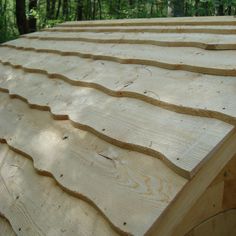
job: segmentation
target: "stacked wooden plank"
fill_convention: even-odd
[[[167,236],[196,235],[206,227],[198,224],[218,214],[220,219],[223,211],[236,207],[236,173],[236,128],[236,19],[232,17],[201,17],[203,18],[154,19],[81,22],[67,22],[53,28],[22,36],[21,38],[2,44],[0,50],[0,214],[10,222],[0,219],[0,234],[12,234],[12,228],[17,235],[154,235]],[[230,217],[230,228],[234,227],[234,221]]]

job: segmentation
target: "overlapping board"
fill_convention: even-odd
[[[16,236],[16,235],[12,228],[10,224],[6,219],[5,217],[0,216],[0,231],[2,235],[12,236]]]
[[[5,43],[0,48],[0,138],[1,178],[0,213],[6,217],[17,234],[24,235],[112,235],[120,234],[133,235],[151,234],[156,235],[172,235],[176,226],[235,152],[236,96],[236,20],[231,17],[216,18],[154,19],[146,20],[83,22],[68,22],[51,29],[23,36],[19,39]],[[172,218],[178,211],[178,218],[168,223]],[[42,217],[47,212],[49,220]]]

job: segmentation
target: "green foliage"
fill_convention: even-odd
[[[83,20],[110,19],[135,18],[167,17],[168,12],[168,7],[179,8],[178,11],[184,11],[180,14],[187,16],[201,16],[221,14],[226,15],[236,15],[236,0],[67,0],[50,0],[51,5],[50,7],[52,8],[53,2],[55,2],[53,9],[50,9],[50,13],[47,12],[47,0],[38,0],[37,8],[29,10],[26,15],[28,19],[33,18],[37,20],[37,28],[40,29],[46,27],[51,27],[64,21],[77,20],[79,14],[78,11],[78,3],[82,3],[82,14],[80,14]],[[18,36],[18,32],[16,24],[15,9],[15,0],[0,0],[0,43],[14,38]],[[26,9],[28,9],[29,0],[26,0]]]
[[[39,18],[39,14],[36,9],[32,9],[26,14],[27,16],[27,18],[34,18],[38,19]]]
[[[15,6],[14,1],[2,0],[0,0],[0,43],[16,38],[18,35],[18,31],[16,27],[16,25],[14,13],[14,8]]]

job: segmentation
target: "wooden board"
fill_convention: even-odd
[[[46,74],[52,78],[59,78],[73,85],[95,88],[109,95],[119,97],[129,97],[138,99],[164,108],[173,111],[186,114],[213,117],[236,125],[236,81],[235,77],[214,76],[184,71],[175,71],[148,66],[127,64],[127,65],[113,62],[87,59],[81,58],[74,56],[62,56],[54,53],[36,52],[31,50],[27,51],[17,48],[0,47],[0,63],[5,64],[24,69],[27,72],[34,72]]]
[[[4,217],[0,216],[0,234],[4,236],[16,236],[16,235],[12,228],[10,224]]]
[[[235,206],[234,196],[235,186],[234,168],[228,166],[236,152],[236,63],[235,44],[236,21],[234,17],[204,18],[151,19],[87,22],[68,22],[51,29],[23,36],[19,39],[0,45],[0,141],[5,144],[0,144],[0,161],[3,157],[0,173],[4,181],[0,182],[0,213],[8,219],[15,232],[24,235],[73,235],[71,230],[75,230],[80,235],[113,235],[120,234],[129,235],[182,236],[204,220],[221,211]],[[65,203],[58,211],[58,201]]]
[[[176,227],[175,232],[175,236],[181,236],[186,234],[192,229],[203,222],[216,215],[222,212],[236,207],[236,198],[235,194],[236,184],[236,156],[235,154],[214,180],[194,205],[185,216],[180,224]]]
[[[59,32],[57,31],[64,32],[135,32],[156,33],[192,33],[225,34],[235,34],[236,30],[236,26],[235,25],[231,26],[221,26],[217,25],[211,26],[201,26],[197,25],[189,26],[184,26],[180,25],[174,26],[134,26],[135,27],[124,26],[108,27],[110,26],[103,27],[105,26],[91,27],[81,27],[80,25],[76,25],[73,27],[70,26],[70,24],[68,28],[66,25],[62,27],[57,27],[46,29],[45,30],[45,31],[54,32]]]
[[[211,159],[207,162],[197,174],[193,177],[171,205],[157,220],[149,230],[147,235],[159,236],[166,235],[171,236],[175,234],[176,230],[182,222],[184,218],[189,212],[194,205],[204,194],[208,187],[221,172],[227,164],[232,159],[236,152],[236,129],[231,135],[219,149],[213,154]]]
[[[49,113],[30,109],[25,103],[17,99],[10,99],[8,95],[0,93],[1,108],[0,113],[1,126],[0,127],[0,138],[6,141],[13,148],[33,160],[35,168],[41,172],[50,174],[64,189],[80,198],[84,199],[100,210],[105,216],[118,230],[136,235],[142,235],[150,226],[182,188],[187,181],[171,171],[159,160],[137,153],[123,150],[107,143],[87,132],[74,128],[66,121],[53,121]],[[142,213],[146,215],[145,219],[142,217]]]
[[[24,38],[45,40],[78,41],[98,43],[105,43],[140,44],[154,45],[158,46],[179,47],[194,47],[201,48],[209,50],[223,50],[236,49],[236,35],[226,35],[216,34],[213,39],[212,34],[198,34],[176,33],[167,33],[169,34],[161,33],[125,33],[119,32],[103,33],[81,32],[68,32],[66,33],[58,31],[56,32],[49,32],[38,32],[21,36]]]
[[[164,160],[173,170],[185,177],[191,177],[201,166],[206,160],[209,153],[220,144],[234,127],[215,119],[196,117],[174,113],[137,100],[126,98],[113,98],[106,95],[93,89],[81,87],[72,86],[64,82],[55,79],[51,80],[46,76],[33,73],[26,74],[21,70],[15,70],[8,66],[8,70],[0,69],[4,74],[0,83],[0,88],[5,89],[11,94],[15,94],[27,100],[28,103],[40,109],[44,109],[48,108],[54,116],[60,119],[70,119],[74,125],[91,132],[115,145],[148,154]],[[43,85],[39,89],[39,84]],[[21,83],[18,83],[20,77]],[[24,89],[28,86],[28,90]]]
[[[216,17],[189,17],[167,18],[160,18],[138,19],[129,19],[111,20],[107,20],[85,21],[72,21],[63,23],[57,26],[61,27],[65,27],[71,26],[69,27],[80,26],[122,26],[120,25],[127,26],[131,26],[162,25],[236,25],[236,20],[234,16],[220,16]]]
[[[186,235],[187,236],[235,236],[236,234],[236,209],[232,209],[225,212],[220,213],[204,222],[195,228]]]
[[[0,144],[0,172],[1,176],[0,181],[0,194],[1,198],[0,205],[0,212],[5,215],[10,222],[17,235],[27,236],[38,235],[78,235],[101,236],[106,235],[108,236],[117,235],[110,227],[108,223],[104,219],[93,207],[83,201],[70,196],[61,190],[51,178],[39,176],[34,169],[31,161],[15,153],[8,148],[6,144]]]
[[[176,70],[185,70],[199,73],[199,72],[207,74],[229,76],[236,76],[236,71],[235,67],[236,55],[234,50],[225,50],[221,51],[213,50],[205,50],[197,48],[186,47],[184,50],[179,47],[163,47],[151,45],[141,45],[137,46],[133,44],[100,44],[74,41],[73,44],[68,43],[66,44],[61,41],[54,41],[52,45],[51,41],[36,39],[21,38],[4,44],[2,44],[14,47],[20,47],[27,50],[33,48],[39,51],[54,52],[58,52],[58,54],[69,55],[74,55],[87,58],[118,62],[128,64],[139,64],[151,66],[155,66],[167,69]]]

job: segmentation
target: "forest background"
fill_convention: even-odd
[[[193,16],[236,15],[236,0],[0,0],[0,43],[16,38],[21,34],[34,32],[43,28],[52,26],[65,21],[84,20],[116,19],[133,18],[151,18],[173,16],[179,17],[182,16]]]

